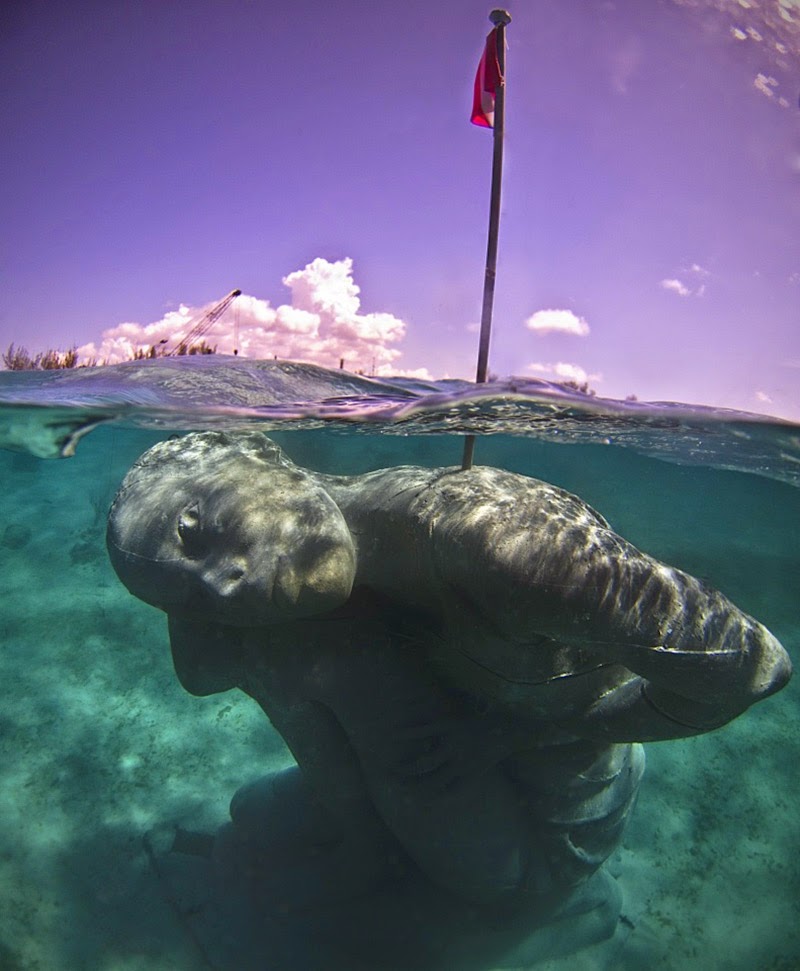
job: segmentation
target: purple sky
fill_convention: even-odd
[[[485,1],[296,0],[291,4],[226,0],[71,3],[10,0],[0,15],[0,122],[3,132],[0,348],[15,340],[35,352],[49,346],[92,345],[99,356],[177,331],[195,312],[239,286],[239,344],[246,353],[302,357],[335,367],[344,355],[347,367],[473,377],[485,250],[492,135],[468,123],[474,72],[489,25]],[[800,418],[800,2],[794,0],[510,0],[506,162],[491,370],[500,375],[583,376],[601,395],[696,401]],[[221,351],[232,348],[232,314],[211,335]]]

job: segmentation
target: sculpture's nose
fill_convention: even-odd
[[[226,600],[232,600],[242,593],[246,585],[247,570],[245,564],[241,560],[232,559],[221,563],[208,566],[203,570],[201,577],[202,585],[212,599],[220,598]]]

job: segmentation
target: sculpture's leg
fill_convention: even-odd
[[[326,846],[341,837],[340,827],[328,811],[320,805],[299,767],[293,765],[243,786],[233,796],[230,807],[231,818],[241,836],[264,850],[284,851],[296,846]],[[269,813],[269,824],[265,825],[265,812]]]
[[[350,615],[323,622],[299,622],[284,630],[254,631],[246,645],[248,674],[241,686],[261,705],[292,751],[317,801],[332,815],[342,834],[341,848],[351,847],[356,860],[372,860],[374,881],[396,869],[397,846],[437,885],[463,898],[484,902],[504,897],[523,884],[531,850],[531,831],[515,788],[484,752],[490,746],[478,721],[473,724],[454,709],[453,699],[435,682],[420,647],[393,638],[367,605],[359,605]],[[439,784],[451,761],[460,762],[460,771],[445,785]],[[395,851],[387,851],[387,832],[395,839]]]
[[[247,637],[248,673],[241,686],[262,707],[296,759],[300,772],[292,776],[261,783],[239,793],[230,808],[237,830],[274,863],[276,858],[270,847],[271,816],[276,812],[312,822],[312,827],[295,827],[297,857],[309,873],[305,903],[357,896],[390,879],[395,879],[410,862],[398,837],[376,809],[365,768],[343,722],[342,713],[354,707],[354,697],[368,697],[376,685],[364,680],[365,671],[356,661],[356,641],[365,651],[380,650],[383,626],[357,617],[325,622],[297,622],[283,630],[255,631]],[[385,665],[381,672],[391,679],[391,673]],[[396,698],[398,705],[413,698]]]
[[[232,825],[218,837],[215,855],[220,869],[246,877],[252,895],[272,909],[300,909],[359,896],[400,871],[402,852],[384,827],[376,825],[356,836],[342,827],[332,814],[321,805],[299,767],[291,766],[243,786],[234,796],[230,808]]]
[[[452,697],[433,679],[422,650],[372,631],[368,643],[360,643],[355,629],[347,651],[333,650],[320,654],[314,665],[311,688],[335,714],[357,758],[371,802],[407,854],[436,885],[464,898],[482,903],[503,901],[525,886],[539,848],[517,788],[497,765],[501,746],[478,717],[459,712]],[[552,884],[540,865],[534,877],[539,893],[548,894]]]
[[[309,680],[320,656],[336,645],[337,625],[299,623],[266,628],[238,628],[171,615],[169,619],[170,640],[176,672],[186,690],[203,695],[238,685],[259,703],[289,747],[302,771],[275,773],[239,791],[232,804],[233,828],[220,844],[219,865],[254,873],[261,896],[280,904],[309,905],[319,901],[359,895],[394,873],[403,854],[372,804],[358,760],[337,719],[326,705],[314,700]]]

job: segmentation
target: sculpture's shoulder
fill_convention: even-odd
[[[438,575],[448,577],[453,588],[472,589],[484,603],[490,591],[491,614],[512,612],[521,595],[529,599],[535,590],[551,596],[553,582],[565,583],[576,562],[602,551],[608,560],[617,557],[625,544],[600,514],[579,497],[559,487],[534,478],[496,468],[481,467],[467,472],[443,472],[418,494],[410,508],[411,518],[420,524],[430,541]]]
[[[346,504],[351,507],[357,506],[361,515],[391,514],[394,518],[405,517],[409,523],[420,523],[430,527],[458,527],[470,531],[524,530],[529,533],[532,528],[557,518],[561,521],[586,522],[605,529],[610,528],[605,519],[580,498],[559,487],[532,477],[494,467],[476,467],[465,471],[458,468],[425,468],[414,466],[399,466],[350,477],[321,477],[334,494],[346,495]]]
[[[557,519],[562,521],[585,522],[607,529],[609,525],[600,514],[579,497],[553,484],[525,475],[493,467],[478,467],[465,471],[454,469],[440,470],[438,475],[430,481],[429,486],[419,497],[418,508],[437,516],[460,521],[465,528],[523,529],[528,533],[537,526]]]

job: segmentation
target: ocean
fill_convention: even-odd
[[[378,469],[459,466],[466,434],[475,435],[475,465],[503,469],[568,489],[602,514],[617,533],[651,556],[700,578],[769,628],[798,664],[800,567],[800,425],[693,405],[609,401],[541,382],[504,380],[478,389],[468,383],[377,380],[305,365],[212,358],[168,359],[70,372],[0,373],[0,474],[5,496],[0,533],[2,601],[0,652],[0,970],[5,971],[180,971],[203,968],[302,971],[362,966],[381,971],[380,942],[348,961],[316,938],[314,910],[278,906],[267,916],[241,895],[221,906],[204,839],[226,823],[232,794],[252,779],[294,764],[286,743],[250,697],[236,689],[196,698],[175,678],[164,614],[128,593],[108,560],[105,537],[108,508],[128,469],[154,443],[192,431],[265,432],[297,466],[327,474],[352,476]],[[570,922],[559,924],[557,948],[523,964],[499,948],[486,952],[442,948],[442,971],[530,967],[576,971],[632,969],[783,971],[800,967],[800,816],[797,812],[800,713],[797,679],[721,728],[690,738],[646,743],[647,764],[636,806],[618,847],[603,866],[622,894],[622,911],[611,938],[569,954]],[[252,918],[259,927],[247,954],[230,943]],[[369,938],[375,927],[352,924],[345,936]],[[346,900],[333,900],[327,917],[347,911]],[[387,952],[385,968],[396,969],[400,958]]]

